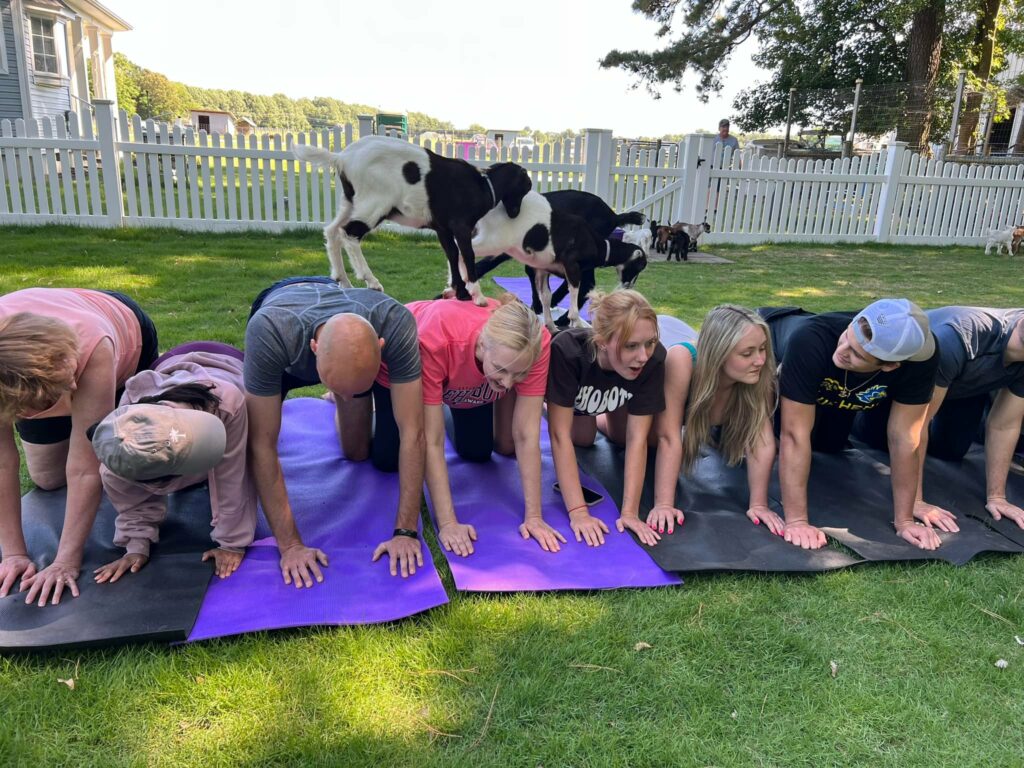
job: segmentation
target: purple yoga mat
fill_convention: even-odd
[[[377,544],[391,536],[398,499],[398,476],[376,471],[369,462],[350,462],[342,459],[334,419],[334,404],[318,399],[300,398],[284,402],[279,450],[293,512],[306,545],[323,549],[331,560],[323,583],[299,590],[283,583],[278,564],[279,554],[273,537],[258,540],[250,547],[237,573],[224,580],[213,577],[188,641],[269,629],[314,625],[346,625],[394,621],[448,602],[447,597],[427,547],[423,545],[424,567],[407,579],[390,575],[386,555],[374,564],[370,559]]]
[[[532,292],[529,277],[494,277],[494,282],[507,291],[515,295],[529,307],[532,303]],[[580,317],[589,322],[591,318],[589,308],[589,299],[580,310]],[[551,275],[550,282],[553,291],[561,282],[561,278]],[[567,309],[569,305],[569,296],[567,295],[557,306],[563,309]]]
[[[460,522],[472,524],[478,535],[473,554],[465,558],[445,552],[458,590],[474,592],[496,592],[623,588],[678,585],[683,582],[677,575],[661,570],[630,534],[616,532],[615,521],[619,515],[617,507],[600,484],[581,472],[582,485],[605,495],[605,499],[591,509],[591,514],[603,520],[611,530],[602,546],[594,547],[575,541],[561,497],[553,488],[556,477],[545,421],[541,433],[542,473],[541,481],[542,509],[545,520],[568,540],[557,553],[544,552],[534,539],[523,540],[518,531],[523,515],[523,498],[517,465],[514,459],[494,454],[489,462],[471,463],[459,458],[449,440],[446,446],[446,456],[456,512]]]

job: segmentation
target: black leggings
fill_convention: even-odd
[[[952,400],[945,400],[930,424],[928,446],[928,454],[937,458],[954,461],[962,460],[974,441],[983,442],[984,434],[983,426],[990,396],[986,393],[967,398]],[[852,434],[875,449],[888,450],[887,428],[891,407],[891,400],[887,398],[879,407],[861,414],[856,420]]]
[[[41,445],[47,445],[59,443],[70,438],[72,431],[72,421],[70,416],[57,416],[34,419],[23,419],[15,421],[15,428],[23,442]],[[113,291],[105,290],[100,291],[115,298],[130,309],[139,323],[141,334],[141,350],[135,373],[150,369],[158,357],[158,339],[156,327],[151,319],[134,300],[124,294]],[[119,402],[124,388],[122,384],[115,393],[115,407]]]
[[[493,448],[493,403],[466,409],[446,409],[446,428],[460,457],[469,462],[484,462],[490,459]],[[375,383],[372,391],[375,405],[375,422],[371,453],[371,460],[376,469],[387,472],[398,471],[400,436],[395,418],[389,389]]]

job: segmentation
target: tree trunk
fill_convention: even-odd
[[[907,141],[911,148],[920,148],[925,146],[929,138],[932,120],[934,91],[939,72],[945,14],[945,0],[933,0],[914,13],[908,39],[908,56],[906,72],[908,83],[907,101],[904,120],[897,128],[898,138]]]
[[[978,54],[978,60],[973,72],[982,83],[987,83],[991,75],[995,48],[994,41],[996,23],[1000,7],[1001,0],[984,0],[975,30],[974,48]],[[979,122],[983,96],[981,92],[972,92],[966,97],[961,119],[956,151],[967,152],[972,150],[976,142],[976,132]]]

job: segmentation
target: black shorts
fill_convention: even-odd
[[[15,421],[15,427],[22,441],[30,444],[47,445],[62,442],[70,438],[72,430],[72,421],[70,416],[59,416],[34,419],[23,419]],[[115,298],[130,309],[139,323],[141,334],[141,351],[135,373],[151,368],[158,355],[158,337],[156,327],[151,319],[133,299],[119,292],[105,290],[100,291]],[[124,386],[118,388],[115,397],[115,405],[120,399]]]

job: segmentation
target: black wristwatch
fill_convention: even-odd
[[[417,530],[411,529],[400,528],[396,528],[393,532],[393,537],[397,537],[401,536],[411,538],[417,540],[419,539],[419,534]]]

